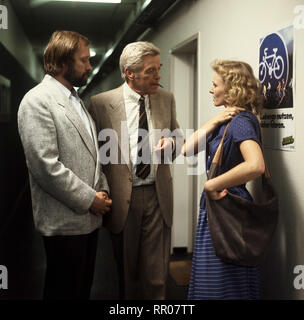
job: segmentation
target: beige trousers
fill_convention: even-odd
[[[118,234],[112,234],[114,252],[117,263],[119,275],[120,295],[120,299],[165,299],[166,295],[166,283],[168,274],[171,234],[171,228],[167,228],[161,213],[154,184],[147,186],[134,187],[132,190],[131,201],[128,216],[125,227],[122,233]]]

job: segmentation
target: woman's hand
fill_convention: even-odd
[[[205,191],[208,195],[210,199],[215,200],[219,200],[223,198],[227,195],[228,191],[227,189],[221,190],[223,191],[218,191],[214,189],[212,183],[213,183],[213,179],[206,181],[206,182],[204,186]]]
[[[184,145],[181,152],[185,156],[192,156],[205,149],[199,149],[199,143],[208,137],[210,133],[214,130],[220,125],[230,120],[235,116],[242,111],[246,111],[246,109],[244,108],[232,106],[227,106],[222,112],[208,121],[191,135],[187,140]],[[205,148],[205,145],[201,144],[204,148]]]
[[[217,123],[219,125],[228,121],[231,120],[231,119],[242,111],[246,111],[246,109],[244,108],[232,106],[227,106],[222,112],[217,115],[214,119]]]
[[[240,150],[243,157],[244,161],[239,164],[228,171],[222,174],[207,181],[204,186],[205,190],[209,197],[213,200],[218,200],[226,196],[228,192],[227,189],[232,187],[241,185],[246,183],[258,177],[265,172],[265,165],[262,151],[260,145],[256,141],[252,140],[245,140],[240,143]]]

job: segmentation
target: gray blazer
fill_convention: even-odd
[[[52,80],[45,76],[42,82],[28,92],[21,102],[18,113],[18,127],[24,150],[29,173],[35,227],[45,236],[86,234],[93,231],[101,225],[103,219],[90,213],[89,209],[96,195],[96,190],[104,190],[110,192],[105,175],[101,172],[97,157],[98,149],[96,131],[93,120],[87,112],[93,131],[95,145],[93,142],[81,119],[65,94]],[[95,185],[94,180],[95,174],[99,175],[99,180]]]

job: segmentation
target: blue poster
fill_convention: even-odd
[[[264,98],[264,113],[261,119],[261,124],[264,134],[264,143],[265,147],[290,151],[295,151],[295,112],[293,94],[294,73],[293,58],[294,39],[293,34],[293,25],[275,32],[271,33],[260,40],[259,53],[259,68],[258,72],[260,81],[262,85],[262,94]]]
[[[259,79],[262,83],[264,99],[264,108],[268,109],[287,108],[293,108],[293,90],[292,86],[293,80],[293,30],[292,26],[267,35],[267,36],[260,41],[259,66]]]

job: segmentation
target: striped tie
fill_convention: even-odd
[[[144,129],[146,134],[142,135],[138,134],[138,148],[137,153],[138,157],[142,158],[142,154],[143,155],[145,160],[150,160],[149,134],[148,129],[148,125],[146,112],[145,107],[145,100],[143,96],[141,96],[139,100],[140,105],[139,116],[139,123],[138,128],[140,129]],[[143,159],[140,159],[141,162],[137,164],[136,169],[136,174],[139,178],[144,179],[149,175],[151,168],[150,163],[146,164],[142,162]],[[149,159],[146,159],[148,155]]]

